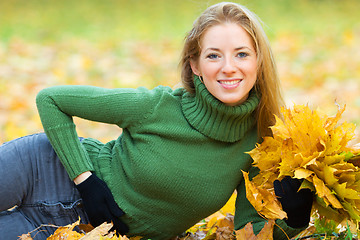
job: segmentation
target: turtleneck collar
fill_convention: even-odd
[[[196,94],[194,95],[189,93],[185,93],[182,99],[182,110],[187,121],[196,129],[203,134],[213,139],[225,142],[234,142],[240,140],[248,130],[252,128],[256,122],[253,114],[259,103],[259,98],[254,90],[251,91],[247,100],[243,103],[237,106],[228,106],[217,99],[210,93],[200,79],[196,76],[194,81]]]

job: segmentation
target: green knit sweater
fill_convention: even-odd
[[[254,113],[259,101],[256,93],[252,92],[247,101],[240,106],[232,107],[223,104],[211,95],[200,81],[196,79],[196,95],[191,95],[181,88],[175,90],[161,86],[149,91],[145,88],[131,89],[107,89],[88,86],[60,86],[44,89],[37,95],[37,105],[44,129],[51,143],[72,180],[84,171],[92,171],[107,183],[118,205],[126,214],[121,218],[130,228],[129,236],[137,235],[153,239],[168,239],[181,233],[202,219],[216,211],[224,205],[239,184],[243,186],[241,170],[248,171],[251,166],[251,158],[245,153],[253,148],[258,139],[254,117]],[[90,137],[79,142],[72,116],[95,121],[115,124],[123,129],[121,136],[117,139],[104,144]],[[263,223],[246,199],[243,189],[238,198],[238,205],[242,210],[236,215],[236,224],[238,228],[251,221]]]

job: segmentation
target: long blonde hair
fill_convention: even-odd
[[[195,93],[194,80],[194,75],[190,65],[190,61],[197,61],[201,51],[201,40],[207,30],[211,27],[224,23],[229,22],[238,24],[247,31],[253,42],[257,57],[257,79],[254,88],[261,97],[256,114],[259,137],[270,136],[271,134],[269,127],[273,125],[275,121],[274,114],[280,117],[280,107],[284,104],[281,93],[280,82],[278,75],[277,69],[269,42],[258,17],[244,6],[235,3],[227,2],[223,2],[214,5],[206,9],[195,21],[191,30],[186,36],[180,62],[182,84],[187,91],[191,93]]]

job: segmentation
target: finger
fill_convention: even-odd
[[[101,181],[103,187],[106,194],[105,198],[107,206],[113,216],[120,217],[124,215],[125,214],[118,206],[114,199],[112,194],[110,190],[104,181]]]
[[[313,200],[314,195],[312,191],[309,189],[302,189],[297,193],[301,194],[301,197],[304,198],[305,201],[309,201]]]
[[[111,214],[117,217],[120,217],[124,215],[125,214],[122,209],[119,208],[119,207],[112,196],[110,196],[106,198],[107,205],[109,210]]]
[[[298,191],[301,185],[303,180],[298,179],[294,178],[290,178],[289,182],[292,188],[296,191]]]
[[[89,216],[89,220],[92,226],[95,227],[99,226],[100,225],[105,222],[110,222],[109,220],[103,217],[98,216],[94,217]]]
[[[301,182],[297,179],[293,179],[287,176],[281,182],[283,190],[285,194],[296,194],[301,184]]]
[[[116,217],[113,221],[113,229],[111,230],[116,230],[116,232],[122,235],[126,234],[129,230],[128,226],[119,219],[117,218]]]
[[[275,180],[273,183],[274,187],[275,195],[279,197],[282,197],[284,193],[282,187],[281,182],[279,180]]]
[[[101,214],[93,208],[88,208],[90,207],[85,206],[85,211],[87,214],[87,218],[88,216],[89,221],[93,227],[97,227],[98,226],[102,223],[101,220],[103,219],[102,212],[101,213]]]
[[[96,216],[94,220],[94,225],[95,223],[97,227],[98,226],[104,223],[104,222],[109,223],[113,221],[113,217],[110,211],[106,208],[102,208],[102,210],[101,212],[97,212]],[[91,221],[90,221],[94,227],[95,227]]]

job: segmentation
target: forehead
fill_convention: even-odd
[[[254,49],[253,45],[253,40],[245,29],[241,26],[235,23],[222,23],[224,24],[219,24],[211,27],[205,32],[200,42],[202,49],[211,48],[234,47],[236,48],[241,47],[246,47]]]

